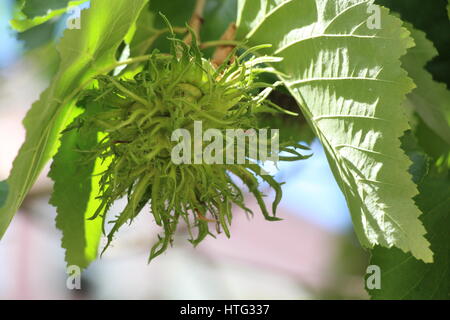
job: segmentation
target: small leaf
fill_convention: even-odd
[[[88,220],[95,208],[99,206],[101,201],[96,198],[99,193],[98,173],[106,168],[89,151],[96,146],[98,133],[96,128],[88,128],[84,127],[79,130],[72,130],[65,133],[61,139],[61,145],[54,159],[49,176],[54,182],[54,190],[49,203],[57,207],[56,226],[63,232],[62,247],[66,249],[66,261],[68,265],[75,265],[85,269],[96,256],[102,229],[102,219]],[[86,114],[91,114],[95,106],[89,106]]]
[[[450,92],[444,83],[439,83],[434,81],[431,74],[425,68],[426,64],[439,54],[434,47],[432,42],[426,38],[426,34],[424,32],[414,29],[412,25],[406,24],[407,29],[410,31],[416,46],[408,50],[408,52],[402,59],[402,66],[407,71],[409,76],[413,79],[417,87],[407,96],[408,104],[411,104],[415,110],[429,127],[450,146]]]

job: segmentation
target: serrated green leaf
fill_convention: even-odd
[[[413,44],[412,40],[399,19],[389,15],[387,9],[381,8],[381,28],[368,28],[368,22],[371,15],[369,8],[373,1],[363,0],[260,0],[260,1],[239,1],[238,24],[238,39],[247,40],[250,47],[270,42],[273,46],[262,53],[283,57],[283,61],[272,65],[277,69],[290,77],[281,78],[292,94],[298,101],[304,114],[323,144],[336,179],[346,198],[359,241],[368,248],[378,244],[388,247],[396,246],[427,262],[432,261],[432,253],[424,236],[426,231],[419,219],[420,213],[412,198],[417,194],[417,189],[408,172],[411,162],[401,149],[399,138],[410,128],[402,106],[405,96],[413,88],[413,84],[400,65],[400,59]]]
[[[99,173],[106,169],[105,164],[101,164],[100,160],[93,158],[89,152],[97,144],[98,132],[96,128],[84,127],[79,130],[72,130],[64,134],[61,139],[61,145],[54,159],[49,175],[55,183],[50,203],[57,208],[56,227],[62,231],[62,246],[66,251],[65,259],[68,265],[75,265],[85,269],[97,256],[98,246],[102,231],[102,219],[88,220],[102,201],[96,199],[99,193]],[[96,107],[91,105],[83,115],[95,113]]]
[[[412,172],[418,181],[420,194],[415,200],[418,206],[423,212],[421,218],[428,231],[427,238],[430,242],[434,255],[434,263],[427,264],[414,258],[411,254],[407,254],[396,248],[389,249],[377,247],[372,250],[372,256],[370,264],[379,266],[381,271],[381,289],[368,290],[373,299],[450,299],[450,234],[448,230],[450,223],[450,180],[447,174],[438,174],[433,170],[427,170],[427,161],[422,161],[428,157],[406,147],[417,168]]]
[[[406,26],[415,42],[416,46],[408,50],[408,52],[402,59],[402,67],[406,70],[417,86],[417,88],[407,96],[407,103],[411,105],[429,127],[446,142],[450,145],[450,92],[444,83],[439,83],[434,81],[431,75],[425,68],[426,64],[439,54],[434,47],[432,42],[426,38],[426,34],[424,32],[414,29],[412,25],[407,22]]]
[[[49,87],[34,104],[24,120],[24,124],[27,130],[26,139],[16,158],[8,181],[9,187],[9,193],[6,203],[0,210],[0,238],[3,236],[15,213],[46,163],[55,153],[58,147],[58,135],[66,125],[74,109],[72,103],[77,93],[97,75],[106,73],[114,69],[116,61],[115,57],[116,51],[131,26],[136,20],[147,0],[116,0],[114,6],[107,0],[97,0],[92,2],[90,9],[81,11],[81,29],[66,30],[58,46],[61,59],[58,73],[54,77]]]

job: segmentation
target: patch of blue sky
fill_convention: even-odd
[[[316,139],[310,147],[313,155],[310,159],[293,162],[279,162],[278,167],[277,180],[286,182],[283,186],[283,198],[282,203],[285,208],[320,225],[329,230],[341,233],[346,232],[351,226],[351,220],[345,199],[335,180],[330,168],[324,151],[319,141]]]
[[[0,3],[0,68],[4,68],[10,65],[16,60],[19,55],[21,50],[21,46],[16,39],[13,31],[9,25],[9,21],[12,16],[12,12],[13,0],[2,0]]]

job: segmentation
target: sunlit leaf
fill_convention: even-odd
[[[83,269],[92,261],[97,258],[97,253],[102,230],[102,219],[88,220],[101,202],[97,199],[99,186],[100,173],[105,170],[106,164],[94,158],[89,151],[97,144],[99,134],[96,128],[89,127],[70,131],[62,135],[60,148],[54,158],[49,176],[54,182],[54,188],[50,203],[57,208],[56,226],[62,231],[62,246],[66,251],[66,261],[68,265],[76,265]],[[90,114],[96,110],[95,106],[90,106],[85,113]]]
[[[434,81],[431,74],[425,68],[426,64],[439,54],[430,40],[428,40],[424,32],[415,29],[409,24],[405,24],[414,39],[415,47],[409,49],[407,54],[402,58],[402,65],[414,81],[417,87],[407,96],[408,102],[432,130],[450,145],[450,92],[443,83],[439,83]]]
[[[387,247],[395,246],[427,262],[432,261],[432,253],[424,236],[426,232],[419,218],[421,213],[412,199],[417,195],[417,188],[408,172],[411,162],[401,149],[399,139],[409,127],[403,106],[405,95],[415,87],[401,66],[400,59],[413,44],[407,30],[403,28],[400,20],[388,14],[386,9],[380,8],[380,28],[373,24],[372,0],[261,0],[257,1],[240,1],[238,15],[238,38],[249,41],[247,45],[272,44],[272,48],[265,50],[267,54],[281,56],[283,61],[272,65],[287,76],[281,79],[299,103],[303,112],[323,144],[336,179],[347,200],[356,232],[361,243],[368,248],[378,244]]]
[[[73,116],[73,101],[77,93],[90,82],[94,76],[106,73],[114,69],[116,51],[131,26],[135,21],[147,0],[116,0],[112,7],[109,0],[97,0],[92,2],[91,8],[82,12],[81,19],[82,29],[66,30],[58,46],[61,59],[59,70],[54,77],[50,86],[41,96],[28,113],[24,121],[27,132],[26,139],[19,152],[14,162],[13,168],[8,179],[9,191],[7,201],[0,210],[0,238],[3,236],[14,215],[45,165],[55,153],[58,147],[59,134]]]
[[[412,172],[419,186],[420,195],[415,198],[417,205],[423,212],[421,219],[428,231],[427,238],[430,242],[434,255],[434,262],[428,264],[416,259],[410,254],[405,253],[395,247],[390,249],[378,247],[372,250],[372,256],[370,264],[379,266],[381,273],[381,289],[368,290],[373,299],[440,299],[445,300],[450,299],[450,234],[448,230],[450,223],[450,178],[447,173],[437,173],[434,167],[428,168],[427,156],[421,152],[406,146],[406,150],[414,161],[414,166]]]

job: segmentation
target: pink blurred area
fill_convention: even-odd
[[[201,252],[216,259],[223,257],[245,262],[257,266],[262,266],[267,269],[290,276],[298,282],[313,288],[319,289],[325,287],[329,280],[326,276],[335,259],[334,255],[336,251],[335,244],[338,236],[308,221],[300,219],[297,214],[293,214],[281,208],[278,216],[284,220],[275,222],[269,222],[264,219],[256,202],[252,199],[248,199],[246,203],[251,210],[256,213],[250,220],[240,208],[235,209],[231,238],[229,240],[223,233],[214,241],[208,241],[198,247]]]
[[[98,288],[89,293],[89,297],[108,298],[175,298],[188,299],[193,297],[202,299],[214,298],[223,299],[236,298],[305,299],[313,297],[313,293],[326,288],[328,282],[333,280],[331,270],[335,257],[337,236],[286,212],[281,211],[282,222],[266,222],[257,211],[255,202],[249,204],[257,214],[249,220],[241,210],[235,210],[230,240],[222,234],[215,239],[210,237],[196,248],[186,242],[187,234],[181,234],[176,240],[175,246],[167,253],[147,265],[148,249],[159,230],[155,228],[149,213],[145,212],[132,227],[121,231],[118,239],[104,257],[88,269],[87,273]],[[38,212],[36,217],[31,217],[32,212],[19,212],[5,238],[0,245],[0,299],[71,299],[76,292],[69,291],[65,286],[64,252],[59,246],[60,234],[53,227],[54,210],[50,208],[41,200],[29,204]],[[228,290],[216,291],[222,286],[231,286]]]

